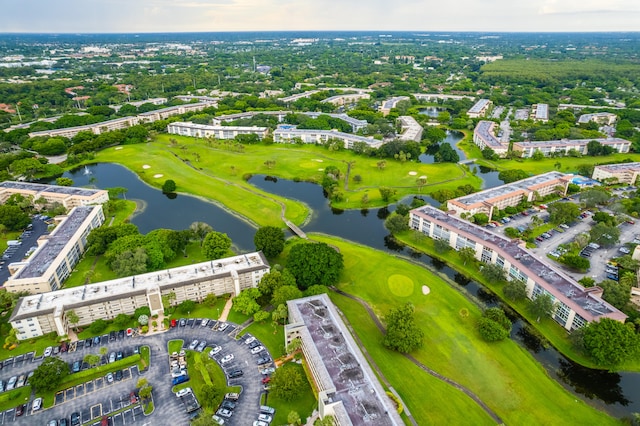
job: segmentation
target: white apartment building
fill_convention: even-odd
[[[481,150],[487,148],[487,147],[493,150],[498,156],[504,156],[508,151],[509,143],[502,143],[495,135],[495,131],[497,126],[495,122],[482,120],[478,122],[474,130],[473,141]]]
[[[444,240],[452,247],[457,250],[467,247],[473,250],[478,261],[499,265],[505,272],[509,280],[518,280],[525,283],[528,297],[532,300],[543,294],[550,295],[555,305],[552,318],[569,332],[582,327],[589,322],[605,318],[609,318],[623,323],[627,316],[623,313],[602,299],[603,290],[598,287],[585,288],[563,272],[532,253],[518,240],[512,240],[494,233],[430,206],[424,206],[410,211],[410,228],[422,233],[430,238]]]
[[[530,118],[535,121],[540,121],[544,123],[548,122],[549,118],[549,104],[533,104],[530,114]]]
[[[175,134],[185,136],[205,138],[206,137],[213,137],[217,139],[234,139],[236,136],[246,134],[256,134],[261,140],[268,135],[268,128],[264,127],[248,126],[250,127],[238,126],[216,126],[197,124],[189,122],[172,122],[167,127],[168,134]]]
[[[489,110],[492,104],[491,100],[485,99],[480,99],[468,110],[467,115],[471,118],[475,118],[484,117]]]
[[[423,128],[413,117],[409,116],[399,116],[398,121],[401,127],[401,133],[399,136],[400,140],[420,142],[422,137]]]
[[[393,403],[387,395],[330,299],[325,294],[287,301],[289,324],[285,325],[285,346],[295,339],[300,339],[301,345],[318,399],[318,409],[321,419],[328,415],[332,415],[337,426],[345,426],[369,424],[379,426],[398,426],[404,424]]]
[[[393,97],[384,101],[380,107],[379,109],[383,114],[385,116],[389,114],[391,110],[391,109],[396,108],[398,103],[402,101],[408,101],[411,99],[407,96],[396,96],[398,97]]]
[[[304,143],[322,144],[330,140],[336,140],[341,141],[346,149],[352,149],[355,143],[361,142],[372,148],[377,148],[383,145],[383,141],[372,138],[331,130],[299,129],[292,125],[279,125],[273,134],[274,142],[279,143],[294,143],[301,140]]]
[[[595,166],[592,176],[592,179],[603,182],[609,179],[616,179],[618,183],[622,183],[630,185],[635,185],[640,175],[640,162],[634,162],[632,163],[625,163],[605,165]]]
[[[70,325],[67,314],[71,310],[79,317],[79,322],[73,326],[86,326],[98,319],[110,320],[121,314],[132,315],[137,308],[148,306],[153,316],[163,310],[162,296],[172,293],[176,294],[175,305],[187,300],[201,301],[210,293],[218,295],[230,294],[236,297],[243,289],[256,287],[264,274],[269,272],[270,268],[266,259],[260,251],[242,255],[133,276],[92,284],[49,292],[20,298],[9,321],[13,328],[17,330],[17,337],[21,340],[40,336],[54,331],[60,336],[67,335]]]
[[[5,181],[0,184],[0,203],[4,203],[12,194],[19,194],[27,197],[31,197],[33,201],[43,199],[49,204],[59,203],[67,209],[79,206],[85,206],[97,204],[103,204],[109,200],[108,191],[104,190],[42,184],[26,182]]]
[[[13,293],[26,292],[37,294],[53,291],[59,289],[87,249],[87,237],[92,230],[102,225],[105,220],[102,205],[74,207],[67,216],[55,218],[60,222],[51,234],[41,237],[38,241],[38,249],[24,262],[11,264],[12,274],[4,285],[5,290]]]
[[[586,155],[589,141],[596,141],[603,145],[609,146],[619,153],[628,153],[631,146],[631,142],[627,140],[619,138],[603,138],[601,139],[559,140],[545,141],[517,142],[513,143],[513,150],[520,153],[522,158],[531,158],[535,152],[539,151],[547,156],[557,153],[567,155],[572,149],[582,155]]]
[[[601,125],[607,125],[609,126],[614,125],[617,119],[617,115],[613,113],[605,112],[601,112],[599,113],[583,114],[579,116],[578,123],[581,124],[585,124],[589,122],[595,122]]]

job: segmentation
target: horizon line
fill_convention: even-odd
[[[585,30],[575,31],[539,30],[523,31],[495,30],[491,31],[485,30],[347,30],[343,29],[337,30],[316,30],[300,29],[272,30],[244,30],[204,31],[145,31],[131,32],[127,31],[121,32],[84,32],[80,31],[58,32],[50,31],[52,32],[10,31],[8,32],[0,31],[0,36],[5,35],[23,35],[27,34],[36,35],[111,35],[115,34],[124,35],[157,34],[209,34],[232,33],[291,33],[295,32],[314,33],[376,33],[380,34],[393,33],[432,33],[436,34],[445,33],[462,33],[501,34],[640,34],[640,30]]]

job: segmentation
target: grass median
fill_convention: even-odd
[[[423,267],[372,249],[332,237],[312,235],[313,239],[336,246],[344,256],[346,266],[338,288],[366,300],[380,318],[392,309],[410,301],[416,308],[415,319],[425,332],[425,345],[411,354],[425,365],[465,386],[475,393],[508,424],[617,424],[616,420],[577,399],[547,375],[546,371],[526,350],[511,340],[490,344],[481,339],[475,324],[482,314],[477,306],[439,277]],[[425,373],[412,366],[403,356],[382,347],[382,333],[372,327],[371,321],[353,301],[345,301],[333,294],[332,297],[342,309],[383,373],[399,393],[418,422],[459,423],[462,418],[474,418],[469,424],[486,423],[486,414],[468,398],[449,386],[443,386]],[[398,289],[390,278],[396,275],[404,276],[405,285]],[[422,292],[425,285],[431,291],[426,295]]]

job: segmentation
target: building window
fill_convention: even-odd
[[[582,327],[586,325],[587,321],[579,315],[576,313],[574,316],[573,322],[572,323],[571,330],[574,330]]]
[[[567,322],[570,312],[570,308],[566,305],[562,302],[558,303],[554,318],[558,322],[563,325]]]

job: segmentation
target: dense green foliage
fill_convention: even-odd
[[[296,280],[298,287],[303,290],[313,285],[320,285],[331,286],[337,283],[344,266],[342,255],[333,248],[324,243],[308,243],[304,244],[297,244],[291,250],[287,262],[287,267]]]
[[[391,310],[385,318],[387,328],[383,340],[384,347],[403,353],[408,353],[420,348],[423,344],[424,340],[424,333],[420,327],[415,323],[415,308],[410,302],[402,306]]]
[[[285,238],[284,232],[281,228],[270,226],[262,227],[257,230],[253,240],[257,251],[261,251],[269,258],[275,257],[281,253],[284,248]]]

